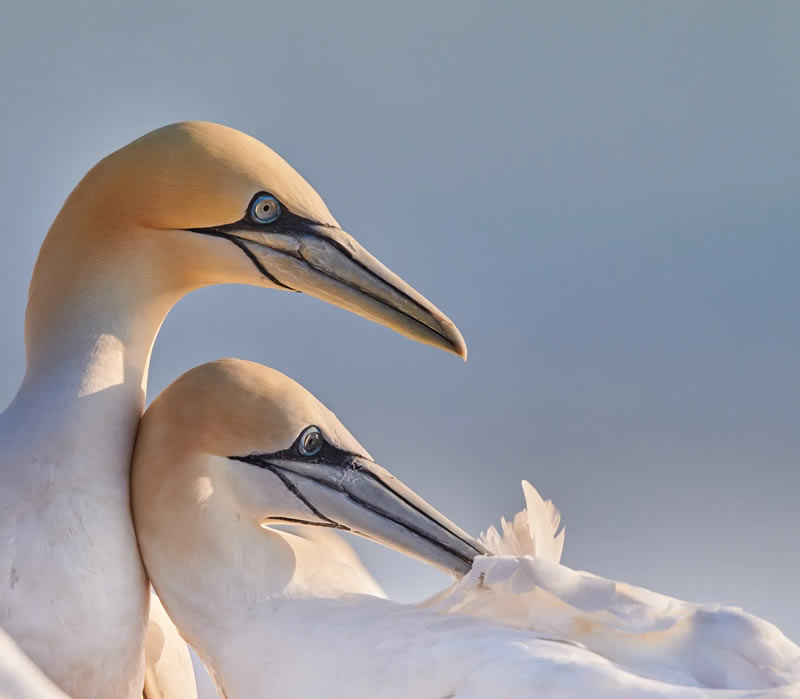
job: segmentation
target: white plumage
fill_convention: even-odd
[[[565,642],[590,650],[619,668],[639,677],[657,680],[669,686],[660,690],[671,696],[708,696],[713,691],[723,696],[800,696],[800,649],[772,624],[739,609],[715,604],[693,604],[640,588],[571,569],[559,563],[565,532],[556,533],[560,518],[551,502],[545,502],[530,484],[523,481],[527,510],[516,515],[512,523],[502,522],[502,536],[492,526],[482,539],[498,556],[478,558],[470,574],[422,606],[434,612],[471,615],[527,630],[540,637]],[[703,688],[701,695],[689,688]]]

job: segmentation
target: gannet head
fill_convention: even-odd
[[[310,294],[389,327],[413,339],[466,357],[465,341],[453,323],[430,302],[375,259],[341,228],[315,190],[274,151],[250,136],[224,126],[203,122],[184,122],[160,128],[136,140],[100,161],[84,178],[65,203],[42,250],[59,246],[52,230],[67,230],[69,243],[63,243],[53,258],[63,257],[69,245],[80,248],[80,265],[116,256],[120,274],[125,274],[125,264],[134,264],[135,252],[148,265],[147,283],[159,283],[181,291],[217,283],[243,283]]]
[[[343,529],[377,541],[453,573],[466,574],[475,556],[485,553],[485,548],[372,460],[368,453],[326,407],[304,388],[281,373],[250,361],[227,359],[203,365],[184,374],[157,397],[142,419],[132,469],[132,500],[137,530],[144,542],[158,512],[171,507],[185,492],[176,497],[175,488],[190,490],[198,508],[208,507],[210,499],[241,517],[260,523],[302,524]],[[170,473],[183,472],[180,485],[170,484]]]

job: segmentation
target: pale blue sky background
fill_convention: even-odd
[[[168,318],[154,350],[150,397],[190,366],[225,355],[259,360],[284,371],[319,395],[383,464],[474,533],[522,506],[519,479],[528,478],[561,508],[567,529],[565,563],[691,600],[731,602],[774,621],[800,641],[798,537],[800,476],[800,272],[800,5],[795,2],[439,2],[11,3],[0,20],[0,204],[3,214],[0,266],[0,403],[10,401],[23,372],[23,317],[28,276],[45,231],[76,180],[99,158],[153,127],[182,119],[211,119],[242,129],[274,147],[312,182],[346,230],[454,318],[470,344],[467,364],[312,299],[242,287],[208,289],[185,298]],[[368,544],[362,550],[390,592],[405,600],[421,596],[447,582],[439,573]]]

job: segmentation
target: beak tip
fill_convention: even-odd
[[[458,356],[465,362],[467,361],[468,351],[466,343],[462,334],[454,322],[437,308],[433,307],[432,315],[438,328],[437,334],[438,336],[437,341],[430,343]]]
[[[450,351],[460,357],[466,362],[468,357],[468,351],[466,343],[461,333],[455,325],[451,325],[448,334],[448,338],[451,344]]]

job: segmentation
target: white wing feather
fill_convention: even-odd
[[[0,697],[11,699],[68,699],[66,695],[51,682],[18,647],[14,641],[4,632],[0,629]]]
[[[502,521],[502,535],[492,528],[481,538],[490,550],[504,555],[479,557],[468,575],[421,606],[445,614],[465,614],[533,632],[539,637],[574,643],[599,654],[622,667],[634,668],[647,676],[704,688],[762,690],[782,687],[781,696],[800,696],[800,649],[770,623],[735,608],[711,604],[694,604],[559,565],[564,532],[557,533],[560,518],[552,503],[544,501],[530,484],[524,483],[527,510],[516,515],[511,523]]]

